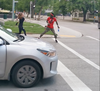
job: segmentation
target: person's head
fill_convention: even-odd
[[[21,12],[18,14],[18,19],[22,19],[23,15]]]
[[[54,17],[54,13],[50,13],[50,18],[53,18]]]

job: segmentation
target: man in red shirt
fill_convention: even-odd
[[[50,17],[47,18],[47,25],[44,32],[40,35],[39,39],[47,32],[50,30],[53,32],[55,39],[56,44],[58,42],[57,39],[57,33],[56,35],[53,25],[55,21],[56,23],[58,28],[59,28],[58,23],[56,19],[57,18],[55,18],[53,13],[50,13]]]

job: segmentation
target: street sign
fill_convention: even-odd
[[[16,3],[18,3],[18,1],[13,1]]]

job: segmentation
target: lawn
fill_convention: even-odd
[[[41,25],[33,23],[25,22],[23,24],[24,29],[25,29],[27,34],[39,34],[43,33],[44,29],[45,28],[41,26]],[[18,33],[19,31],[18,26],[14,25],[16,24],[16,20],[15,22],[13,21],[9,21],[5,22],[5,23],[4,27],[7,28],[13,29],[12,30],[13,33]],[[45,33],[48,34],[52,35],[53,34],[50,30],[49,32]],[[22,31],[22,33],[23,33],[23,32]]]

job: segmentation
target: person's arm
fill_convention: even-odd
[[[19,22],[18,20],[17,23],[15,25],[17,26]]]
[[[54,16],[54,20],[56,23],[58,28],[60,28],[57,21],[55,17]]]
[[[15,24],[17,27],[18,22],[19,24],[18,18],[18,16],[16,19],[17,23]]]
[[[60,28],[57,21],[56,20],[57,27]]]
[[[17,26],[18,22],[19,23],[18,21],[15,25]]]

